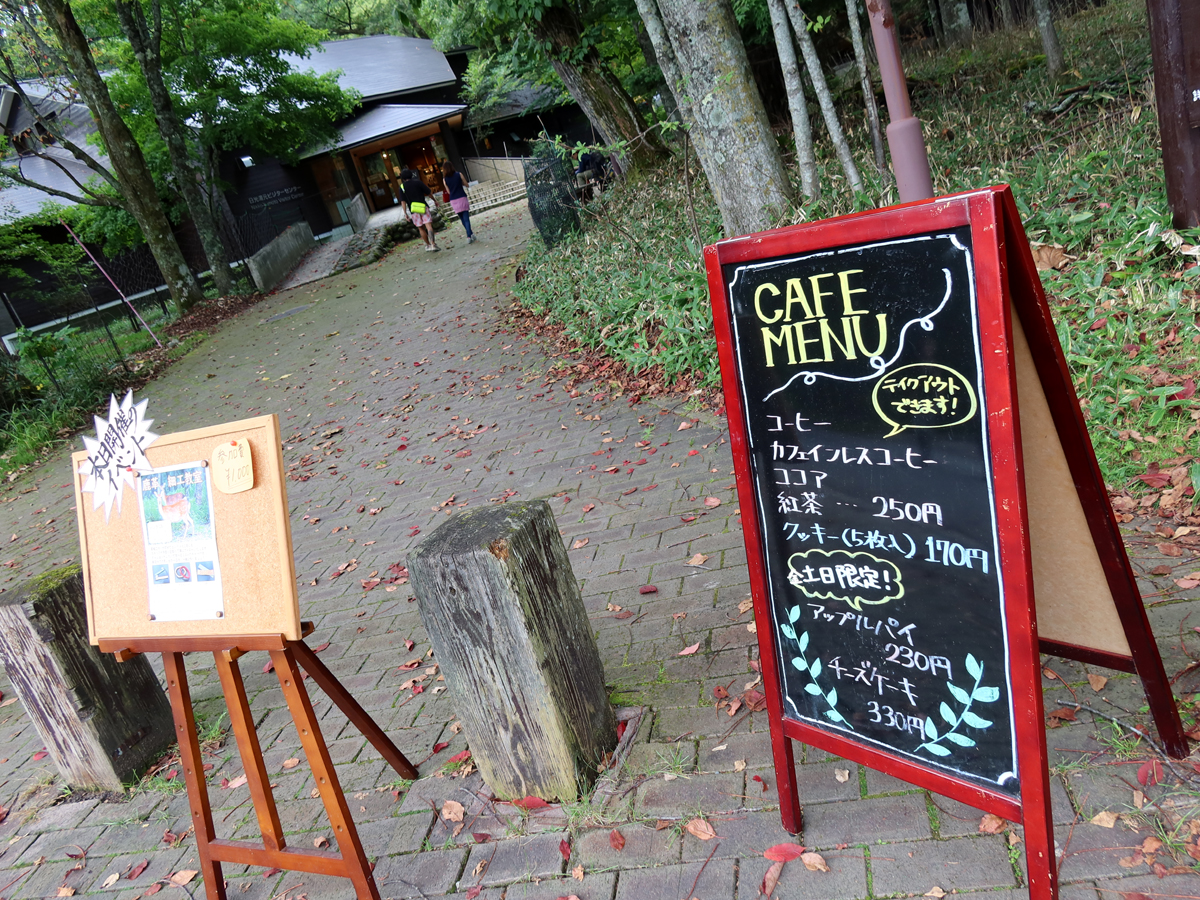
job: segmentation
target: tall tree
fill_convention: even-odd
[[[105,180],[119,192],[120,204],[136,220],[161,271],[175,304],[181,309],[187,309],[204,297],[183,256],[157,192],[154,180],[141,149],[127,124],[120,115],[100,74],[90,45],[67,0],[37,0],[37,6],[57,47],[42,41],[25,8],[5,7],[14,23],[24,23],[45,52],[56,58],[63,74],[67,74],[89,108],[109,159],[113,177]],[[99,162],[84,162],[98,174]],[[15,68],[6,61],[10,76],[15,76]],[[71,150],[78,157],[82,147]]]
[[[1062,72],[1065,66],[1063,50],[1059,41],[1054,23],[1051,9],[1050,0],[1033,0],[1035,18],[1046,58],[1048,74],[1053,78]]]
[[[845,4],[860,82],[863,94],[868,126],[877,169],[882,181],[887,182],[889,174],[884,153],[883,139],[878,108],[867,62],[859,15],[859,7],[858,0],[845,0]]]
[[[673,59],[678,67],[682,90],[695,125],[692,136],[721,215],[725,233],[730,236],[770,228],[791,205],[792,191],[755,82],[729,0],[637,0],[659,60]]]
[[[227,253],[221,239],[212,209],[201,187],[202,174],[188,145],[185,127],[177,113],[163,75],[161,0],[150,0],[151,19],[148,24],[140,0],[115,0],[115,9],[123,32],[128,40],[148,90],[159,132],[167,148],[175,185],[184,199],[201,240],[217,291],[223,295],[233,294],[234,290]]]
[[[792,32],[782,0],[767,0],[778,54],[780,61],[792,120],[798,167],[801,177],[801,190],[811,201],[820,197],[820,185],[813,143],[811,125]]]
[[[810,33],[808,17],[797,0],[785,0],[786,8],[796,34],[825,123],[840,163],[853,191],[862,191],[862,180],[840,123],[818,54]]]
[[[967,0],[940,0],[940,7],[942,22],[942,26],[946,41],[950,43],[966,43],[970,41],[972,36],[972,25]]]
[[[566,0],[485,0],[484,6],[498,26],[526,30],[540,43],[561,81],[608,144],[624,143],[626,157],[633,165],[650,164],[665,155],[666,150],[657,134],[649,130],[632,99],[598,52],[596,34],[589,34],[579,7]]]

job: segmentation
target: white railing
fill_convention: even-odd
[[[524,159],[520,157],[504,158],[463,157],[463,161],[467,168],[471,179],[482,183],[491,182],[499,182],[524,181]]]

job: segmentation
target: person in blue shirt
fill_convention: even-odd
[[[463,176],[457,172],[451,162],[447,160],[442,163],[443,180],[451,207],[458,215],[466,232],[469,243],[474,243],[476,239],[470,223],[469,211],[470,205]]]

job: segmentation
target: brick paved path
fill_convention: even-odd
[[[762,850],[790,838],[779,825],[765,713],[731,717],[714,706],[714,686],[739,695],[754,679],[755,639],[737,605],[749,590],[728,447],[720,423],[692,418],[682,407],[628,406],[596,384],[573,396],[546,376],[549,362],[530,341],[492,332],[514,260],[529,235],[524,204],[479,216],[480,243],[468,247],[452,227],[436,256],[409,242],[381,263],[270,298],[229,325],[144,391],[158,430],[170,432],[267,412],[280,414],[303,616],[317,623],[309,646],[330,642],[322,657],[427,776],[408,787],[318,693],[324,729],[384,898],[462,896],[479,885],[486,900],[577,896],[583,900],[753,900],[767,866]],[[490,804],[478,777],[435,777],[440,767],[465,746],[453,726],[452,700],[429,678],[415,696],[396,667],[430,649],[406,585],[361,590],[361,580],[385,571],[452,512],[509,499],[550,500],[570,549],[616,704],[649,707],[615,787],[592,802],[525,815],[507,804]],[[932,890],[1023,894],[1021,844],[1007,833],[981,834],[979,812],[811,749],[797,754],[805,817],[804,844],[823,853],[829,873],[788,862],[774,896],[810,900],[925,895]],[[178,781],[156,780],[119,799],[64,795],[19,705],[0,707],[0,801],[11,810],[0,828],[0,898],[56,897],[60,888],[132,900],[178,869],[197,869],[193,839],[163,841],[190,821]],[[1174,864],[1162,851],[1134,856],[1156,823],[1134,807],[1138,765],[1083,714],[1049,733],[1065,897],[1075,900],[1130,891],[1171,898],[1200,896],[1195,874],[1153,875],[1150,863]],[[0,494],[0,533],[14,536],[0,562],[0,589],[78,555],[63,452]],[[260,671],[265,654],[251,654],[242,663],[285,826],[299,848],[330,836],[305,763],[286,768],[301,753],[274,676]],[[226,866],[231,896],[255,900],[350,897],[348,882]],[[223,835],[253,838],[257,830],[246,787],[223,789],[242,769],[231,741],[209,754],[216,822]],[[1046,679],[1048,710],[1072,699],[1136,711],[1142,702],[1134,679],[1115,675],[1099,694],[1088,685],[1086,667],[1051,661],[1064,681]],[[1146,580],[1146,593],[1175,599],[1150,611],[1171,673],[1190,660],[1180,645],[1196,600],[1161,594],[1171,579]],[[196,653],[188,658],[198,713],[213,724],[224,709],[211,661]],[[1143,790],[1184,823],[1171,838],[1180,851],[1196,796],[1169,784]],[[435,815],[447,798],[464,803],[468,824],[458,835]],[[681,827],[702,814],[720,837],[704,843]],[[1089,823],[1103,809],[1123,814],[1113,829]],[[1134,536],[1140,566],[1159,565],[1144,552],[1151,538]],[[198,879],[185,889],[165,886],[164,898],[203,890]],[[609,838],[615,826],[626,840],[618,853]],[[678,651],[698,641],[699,653],[679,658]],[[1195,559],[1171,559],[1182,573]]]

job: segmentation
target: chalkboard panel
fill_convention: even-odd
[[[1019,796],[1014,718],[990,455],[970,227],[964,227],[725,266],[739,391],[758,514],[785,716],[1015,797]]]

